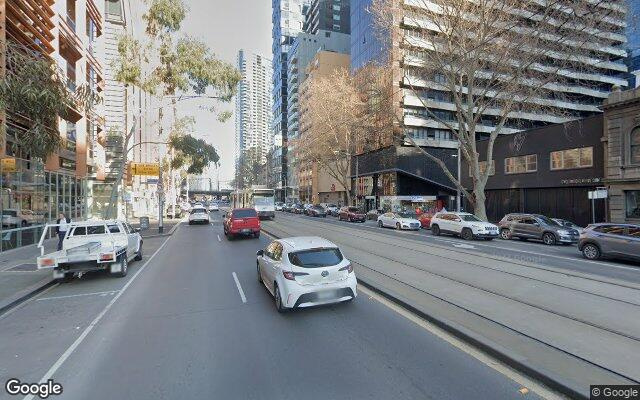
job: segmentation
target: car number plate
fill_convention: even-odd
[[[252,231],[249,229],[242,229],[242,231],[240,232],[245,233],[249,233]]]
[[[333,291],[325,291],[321,292],[318,292],[317,296],[318,300],[324,300],[329,299],[333,297]]]

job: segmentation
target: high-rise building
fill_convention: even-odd
[[[440,120],[455,121],[453,96],[437,81],[445,76],[435,73],[432,80],[417,79],[414,75],[421,67],[421,54],[430,51],[429,40],[436,26],[427,22],[423,8],[428,2],[398,0],[395,4],[397,13],[388,29],[402,39],[385,42],[378,37],[379,27],[375,26],[370,10],[373,0],[353,0],[351,4],[351,66],[354,73],[370,63],[389,63],[393,76],[394,107],[398,107],[396,114],[404,119],[395,129],[403,129],[405,135],[410,136],[422,147],[441,160],[455,173],[459,157],[457,153],[458,143],[447,127],[428,113],[419,97]],[[626,40],[624,33],[625,9],[617,4],[601,6],[607,8],[608,22],[601,36],[613,41],[613,45],[591,50],[601,60],[597,63],[584,62],[579,72],[560,71],[557,82],[550,83],[556,91],[545,103],[559,112],[520,112],[508,119],[502,132],[506,134],[599,113],[599,107],[613,86],[627,87],[624,44]],[[382,141],[383,145],[359,155],[355,163],[358,167],[358,187],[369,188],[363,196],[371,203],[366,205],[371,208],[382,205],[409,207],[414,202],[451,201],[456,191],[453,185],[436,163],[422,155],[408,143],[388,142]],[[487,136],[494,130],[500,109],[489,109],[481,116],[476,131],[480,136]]]
[[[288,185],[291,189],[293,194],[296,195],[298,183],[297,170],[294,148],[294,141],[298,138],[299,128],[299,88],[306,77],[306,68],[314,57],[319,51],[326,51],[349,55],[350,47],[350,35],[321,30],[314,34],[302,32],[298,34],[288,54],[287,77],[287,103],[288,173]]]
[[[305,32],[315,34],[320,30],[337,32],[338,33],[350,34],[351,29],[350,20],[350,4],[351,0],[313,0],[306,10],[304,10],[305,18],[303,29]]]
[[[62,143],[60,148],[44,160],[33,158],[28,150],[19,145],[18,138],[32,126],[32,121],[24,116],[22,110],[3,109],[0,118],[1,128],[6,134],[0,146],[0,158],[11,167],[2,169],[0,183],[0,206],[3,215],[15,215],[22,221],[16,225],[27,227],[39,225],[57,219],[58,213],[63,212],[75,220],[88,217],[87,199],[91,194],[87,181],[104,179],[104,121],[102,104],[96,104],[89,112],[76,104],[69,104],[67,112],[58,117],[54,125],[47,128],[58,132]],[[76,94],[79,88],[87,89],[100,99],[103,95],[104,85],[104,61],[100,55],[103,44],[104,14],[103,2],[88,0],[80,2],[68,0],[64,1],[8,2],[1,2],[0,17],[0,48],[4,50],[8,44],[16,51],[36,59],[52,61],[57,73],[71,95]],[[0,250],[32,243],[36,233],[35,228],[10,235],[11,239],[0,244]],[[0,76],[13,72],[7,69],[6,55],[4,51],[0,56]],[[23,240],[22,235],[28,235],[30,241]]]
[[[281,156],[281,164],[279,169],[281,173],[280,186],[276,187],[278,196],[282,201],[288,196],[287,189],[287,99],[287,56],[290,48],[297,34],[303,30],[304,20],[304,8],[309,6],[311,0],[272,0],[272,49],[273,79],[272,106],[273,114],[272,135],[281,137],[282,148],[280,152]]]
[[[273,142],[271,133],[272,115],[271,83],[272,70],[271,60],[260,55],[248,52],[244,50],[239,50],[237,58],[237,67],[243,77],[238,84],[235,108],[235,156],[236,162],[246,149],[257,147],[261,149],[264,162]]]
[[[640,87],[640,1],[636,0],[628,0],[627,34],[627,43],[626,47],[628,52],[627,64],[629,68],[630,76],[629,83],[631,87]]]

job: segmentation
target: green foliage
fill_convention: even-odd
[[[122,35],[118,40],[118,58],[113,63],[113,67],[115,71],[115,79],[118,81],[128,85],[140,85],[142,77],[141,54],[142,52],[140,42],[129,35]]]
[[[262,151],[260,147],[251,147],[243,152],[239,158],[236,165],[236,173],[235,184],[240,188],[247,188],[256,185],[260,185],[265,183],[264,174],[264,165],[262,161]]]
[[[223,111],[218,114],[218,118],[217,118],[219,122],[223,123],[230,119],[233,115],[234,114],[230,111]]]
[[[97,102],[97,95],[90,90],[86,85],[77,88],[73,94],[67,90],[65,80],[52,61],[16,43],[8,42],[6,49],[7,72],[4,78],[0,82],[0,108],[7,110],[11,118],[24,125],[27,129],[19,131],[16,138],[17,144],[34,157],[44,159],[57,150],[61,143],[61,138],[57,128],[57,117],[65,116],[69,107],[88,110]]]
[[[177,32],[188,11],[186,6],[182,0],[151,0],[148,13],[143,17],[147,23],[146,33],[151,36],[155,36],[162,33]]]
[[[169,140],[169,146],[176,151],[171,164],[172,168],[177,169],[187,166],[186,171],[189,174],[202,174],[209,165],[218,163],[219,157],[215,148],[204,140],[196,138],[188,134],[186,135],[172,135]]]

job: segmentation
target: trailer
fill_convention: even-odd
[[[93,221],[70,222],[63,241],[62,250],[44,255],[44,243],[49,229],[59,226],[59,224],[47,224],[38,244],[42,254],[37,259],[37,269],[52,269],[53,278],[59,281],[69,281],[75,276],[81,276],[87,272],[98,271],[108,271],[112,276],[123,277],[127,275],[128,263],[133,260],[141,260],[143,240],[139,233],[139,229],[135,229],[126,222],[118,220],[97,220]]]

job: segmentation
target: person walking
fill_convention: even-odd
[[[63,241],[71,221],[64,213],[60,213],[58,218],[56,222],[57,225],[55,230],[58,236],[59,240],[57,248],[58,251],[62,249]]]

